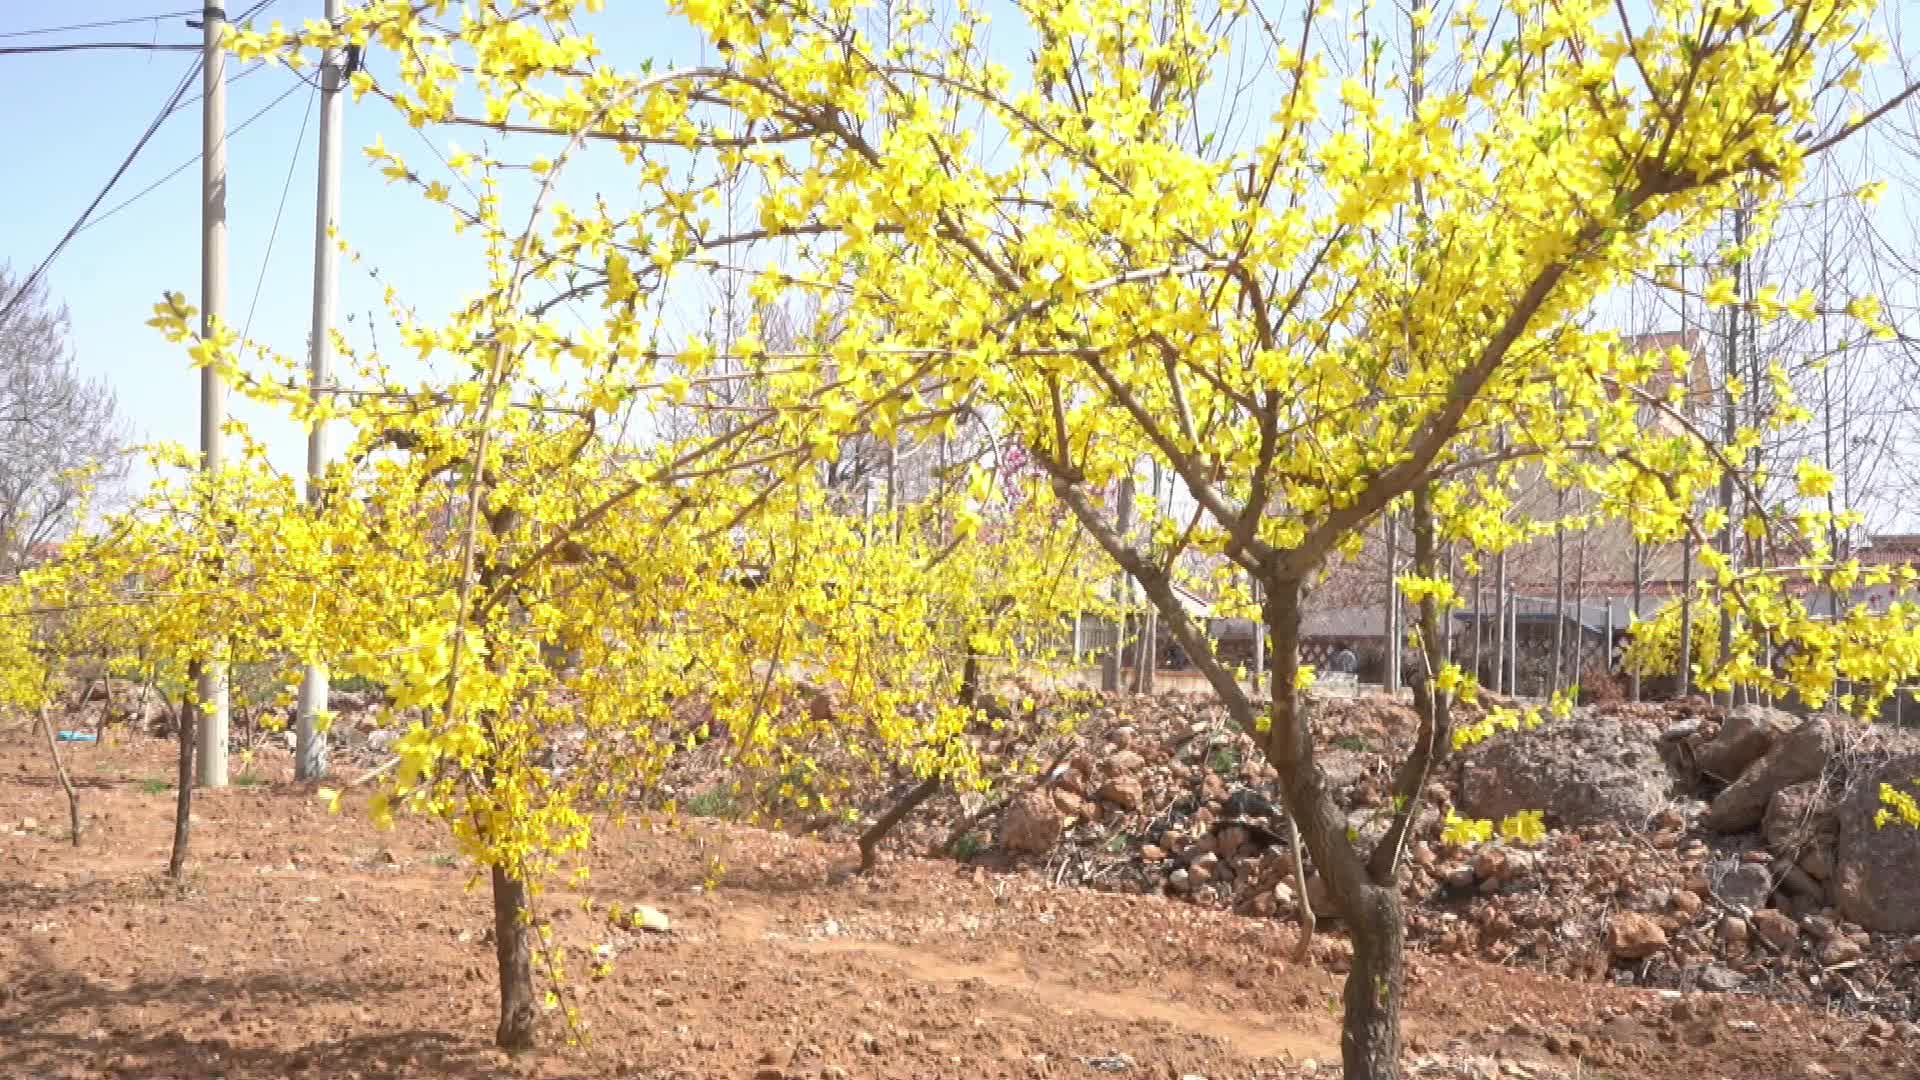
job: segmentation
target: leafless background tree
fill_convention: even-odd
[[[108,491],[125,480],[128,466],[125,432],[112,391],[102,382],[85,378],[75,368],[69,337],[68,311],[49,296],[44,284],[23,282],[5,264],[0,267],[0,407],[0,570],[12,570],[39,544],[56,539],[75,524],[88,489]]]

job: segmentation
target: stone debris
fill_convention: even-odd
[[[1835,801],[1884,775],[1920,777],[1920,755],[1899,760],[1881,747],[1878,770],[1840,771],[1841,762],[1862,760],[1844,721],[1808,720],[1757,707],[1725,719],[1699,698],[1683,702],[1595,705],[1535,730],[1500,734],[1435,770],[1406,847],[1402,873],[1410,942],[1427,951],[1532,966],[1565,976],[1717,992],[1751,992],[1907,1018],[1920,999],[1920,834],[1880,836],[1869,812]],[[997,830],[1002,844],[970,855],[983,866],[1035,866],[1059,884],[1158,895],[1253,916],[1295,920],[1300,914],[1290,837],[1276,774],[1214,701],[1170,697],[1110,699],[1091,713],[1056,779],[1011,802]],[[1363,841],[1382,836],[1390,819],[1392,770],[1410,749],[1419,723],[1406,701],[1366,696],[1309,700],[1319,766],[1332,794]],[[1544,810],[1549,832],[1537,846],[1502,840],[1463,846],[1442,840],[1443,818],[1452,811],[1491,819],[1525,809]],[[1323,895],[1313,895],[1319,920],[1338,921]],[[1308,860],[1309,894],[1321,885]],[[1058,818],[1057,840],[1040,848]]]
[[[1595,704],[1535,729],[1501,733],[1433,769],[1401,860],[1409,943],[1432,954],[1472,956],[1582,978],[1677,990],[1752,993],[1909,1021],[1920,1009],[1920,830],[1874,828],[1879,785],[1920,779],[1920,737],[1833,718],[1799,719],[1777,710],[1745,706],[1729,715],[1697,697],[1676,702]],[[1029,735],[1014,721],[983,750],[1039,761],[1040,773],[1007,768],[988,796],[940,794],[909,816],[886,843],[897,850],[950,854],[985,868],[1033,868],[1057,885],[1161,896],[1253,917],[1296,921],[1302,912],[1288,822],[1275,771],[1211,696],[1069,698],[1035,694]],[[1374,843],[1391,824],[1394,770],[1412,748],[1420,723],[1406,698],[1307,696],[1321,777],[1356,837]],[[1461,846],[1441,838],[1447,812],[1496,819],[1523,810],[1543,810],[1548,835],[1536,845],[1500,840]],[[336,760],[384,761],[377,701],[336,696]],[[788,824],[795,830],[848,840],[915,783],[897,776],[836,800],[864,811],[859,825],[834,814]],[[695,753],[673,767],[680,798],[714,785],[719,766]],[[1338,922],[1309,859],[1305,887],[1322,924]],[[1456,722],[1478,719],[1475,708],[1456,705]],[[1056,734],[1069,712],[1078,719],[1069,735]]]

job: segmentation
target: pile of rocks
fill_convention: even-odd
[[[1057,880],[1126,891],[1164,892],[1210,906],[1232,907],[1259,915],[1293,915],[1297,908],[1288,825],[1277,790],[1277,774],[1262,758],[1251,737],[1231,724],[1217,704],[1177,699],[1127,702],[1130,711],[1071,756],[1043,784],[1015,799],[998,823],[998,850],[982,854],[982,861],[1042,860]],[[1315,725],[1333,744],[1318,756],[1327,781],[1355,828],[1376,834],[1385,828],[1390,787],[1389,763],[1409,747],[1418,723],[1409,709],[1386,699],[1316,699]]]
[[[1706,831],[1745,839],[1744,863],[1759,867],[1733,880],[1731,901],[1755,910],[1770,903],[1798,919],[1830,911],[1874,931],[1920,934],[1920,833],[1905,828],[1883,829],[1875,825],[1883,785],[1904,786],[1920,775],[1920,747],[1892,732],[1822,717],[1799,720],[1771,709],[1738,709],[1717,727],[1676,727],[1663,734],[1663,747],[1699,795],[1709,800],[1699,823]]]
[[[1746,708],[1724,718],[1706,702],[1598,705],[1538,729],[1499,735],[1436,773],[1412,836],[1404,875],[1410,939],[1430,951],[1528,964],[1563,974],[1673,988],[1752,991],[1863,1008],[1906,1019],[1920,1011],[1920,832],[1874,829],[1878,783],[1920,778],[1920,754],[1902,752],[1898,737],[1841,722]],[[1120,891],[1153,892],[1258,916],[1297,917],[1299,906],[1289,832],[1272,769],[1212,702],[1129,701],[1051,776],[1012,800],[977,862],[1038,864],[1056,881]],[[1378,837],[1387,823],[1391,774],[1417,733],[1417,719],[1402,701],[1376,697],[1313,702],[1318,758],[1330,788],[1360,837]],[[1497,818],[1525,809],[1544,811],[1551,832],[1541,845],[1444,843],[1440,823],[1453,807],[1465,816]],[[1322,919],[1330,914],[1309,865],[1307,896]]]

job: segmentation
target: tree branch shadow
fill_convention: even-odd
[[[491,1077],[508,1075],[488,1043],[424,1025],[316,1039],[275,1041],[274,1026],[259,1034],[189,1034],[177,1031],[129,1032],[125,1023],[150,1008],[182,1007],[204,1012],[230,1003],[245,1014],[283,1019],[324,1004],[353,1004],[384,995],[409,995],[416,1000],[431,1000],[439,990],[426,979],[402,980],[374,973],[350,978],[294,972],[253,972],[228,976],[138,980],[123,986],[48,965],[44,949],[29,949],[29,970],[0,1001],[0,1076],[97,1076],[266,1078],[358,1076],[367,1080],[398,1080],[403,1077]]]
[[[166,897],[171,887],[157,865],[153,873],[133,876],[103,876],[51,886],[37,886],[29,881],[8,877],[0,880],[0,917],[27,916],[69,906],[83,908],[96,902],[151,901]],[[87,837],[83,831],[83,846]]]

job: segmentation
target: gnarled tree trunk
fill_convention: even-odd
[[[1316,761],[1311,726],[1298,688],[1301,579],[1256,572],[1261,584],[1261,616],[1271,635],[1273,652],[1265,730],[1259,734],[1260,749],[1277,771],[1286,809],[1323,880],[1331,910],[1349,923],[1356,955],[1346,984],[1343,1059],[1346,1080],[1400,1080],[1399,1010],[1403,990],[1404,919],[1396,896],[1400,858],[1429,773],[1448,747],[1447,712],[1444,696],[1427,695],[1420,738],[1395,780],[1395,814],[1387,835],[1370,853],[1363,854]],[[1129,546],[1105,520],[1076,480],[1056,474],[1055,490],[1094,537],[1146,593],[1244,731],[1260,731],[1256,707],[1235,676],[1213,651],[1172,590],[1170,574]],[[1416,562],[1429,575],[1437,568],[1430,519],[1423,489],[1416,492]],[[1429,659],[1437,647],[1438,613],[1431,602],[1421,605]]]
[[[1396,889],[1391,886],[1369,886],[1345,914],[1350,924],[1353,948],[1352,964],[1343,992],[1342,1058],[1344,1080],[1386,1080],[1400,1076],[1401,1034],[1400,1012],[1404,989],[1404,921]]]
[[[1331,908],[1347,922],[1353,940],[1354,958],[1344,991],[1345,1013],[1342,1040],[1343,1076],[1348,1080],[1396,1080],[1399,1076],[1399,1003],[1404,925],[1390,875],[1385,884],[1375,884],[1354,842],[1348,837],[1346,817],[1332,800],[1324,776],[1314,759],[1311,731],[1297,687],[1300,590],[1298,581],[1269,581],[1264,613],[1274,646],[1270,722],[1262,748],[1278,772],[1286,807],[1325,885]]]
[[[525,883],[512,877],[505,869],[495,866],[491,873],[496,955],[499,973],[500,1019],[495,1042],[500,1048],[512,1050],[531,1048],[534,1044],[538,1014],[532,977],[531,936],[533,932],[530,922]]]

